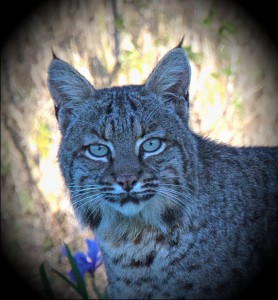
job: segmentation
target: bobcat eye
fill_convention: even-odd
[[[147,140],[142,144],[142,148],[144,151],[149,153],[157,151],[161,146],[162,145],[162,141],[158,138],[151,138]]]
[[[93,144],[88,146],[88,150],[89,154],[90,154],[95,157],[99,158],[107,156],[108,152],[109,152],[109,148],[106,146],[102,144]]]

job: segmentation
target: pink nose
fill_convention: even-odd
[[[124,190],[129,191],[131,190],[136,183],[138,179],[137,176],[133,175],[120,175],[116,177],[116,181]]]

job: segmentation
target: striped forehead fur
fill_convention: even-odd
[[[109,94],[110,99],[106,109],[105,119],[104,120],[106,136],[115,135],[122,133],[133,132],[138,135],[141,130],[141,126],[139,120],[140,117],[139,108],[141,104],[139,100],[135,93],[130,93],[129,88],[126,89],[114,87]]]

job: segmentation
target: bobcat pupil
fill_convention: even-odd
[[[107,146],[99,144],[95,144],[97,145],[90,145],[89,148],[89,152],[94,156],[99,157],[103,157],[107,155],[109,150]]]
[[[144,142],[142,146],[143,150],[147,152],[153,152],[159,149],[161,145],[161,143],[160,139],[156,138],[152,138],[154,139],[150,139]]]

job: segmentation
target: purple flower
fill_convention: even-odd
[[[95,241],[94,240],[86,239],[87,246],[88,250],[86,254],[82,252],[78,251],[73,254],[73,258],[82,277],[83,279],[85,275],[88,271],[90,274],[94,274],[95,270],[100,266],[102,262],[102,258],[99,254],[99,250],[97,245]],[[72,269],[68,274],[71,281],[75,283],[75,280],[74,275]],[[65,248],[63,245],[62,251],[62,255],[67,257],[67,253]]]

